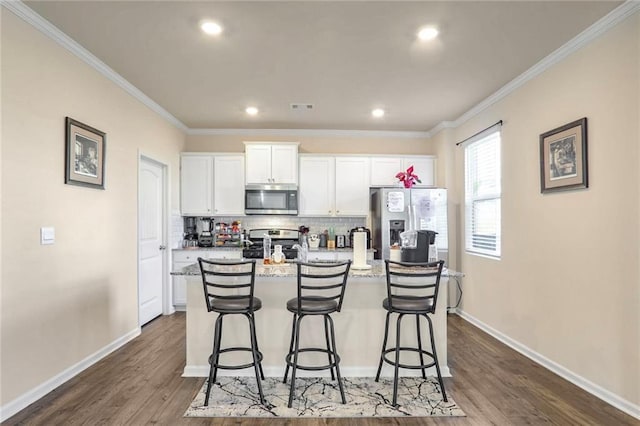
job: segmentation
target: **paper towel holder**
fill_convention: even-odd
[[[352,244],[353,248],[353,261],[350,267],[355,270],[367,270],[372,268],[372,266],[366,263],[367,253],[367,240],[368,234],[364,231],[355,231],[357,232],[352,232],[353,238]]]

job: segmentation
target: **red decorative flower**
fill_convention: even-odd
[[[411,166],[404,172],[400,172],[395,176],[399,181],[403,183],[405,188],[410,188],[417,183],[422,183],[418,176],[413,173],[415,167]]]

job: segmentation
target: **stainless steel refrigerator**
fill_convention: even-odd
[[[400,233],[406,230],[429,230],[438,232],[435,242],[438,252],[438,258],[448,263],[447,195],[447,190],[442,188],[417,188],[409,189],[394,187],[370,188],[370,209],[372,246],[375,250],[374,259],[389,259],[390,253],[390,248],[394,243],[401,244]]]

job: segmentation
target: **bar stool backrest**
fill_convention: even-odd
[[[345,262],[331,263],[297,263],[297,271],[298,313],[300,313],[303,301],[328,301],[335,300],[337,303],[337,311],[340,312],[344,296],[349,271],[351,264],[351,259]]]
[[[207,260],[198,258],[203,284],[204,294],[208,312],[213,311],[212,304],[213,299],[232,300],[248,299],[249,305],[249,311],[253,311],[253,299],[255,279],[255,260],[239,261]]]
[[[444,261],[440,261],[428,263],[417,263],[395,262],[389,260],[385,260],[389,306],[393,311],[394,307],[394,301],[398,303],[402,301],[413,301],[426,300],[428,303],[424,306],[431,306],[427,313],[434,313],[436,307],[439,288],[439,282],[441,277]]]

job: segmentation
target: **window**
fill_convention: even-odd
[[[501,256],[501,149],[500,128],[492,127],[471,140],[465,147],[465,207],[466,251],[469,252],[497,257]]]

